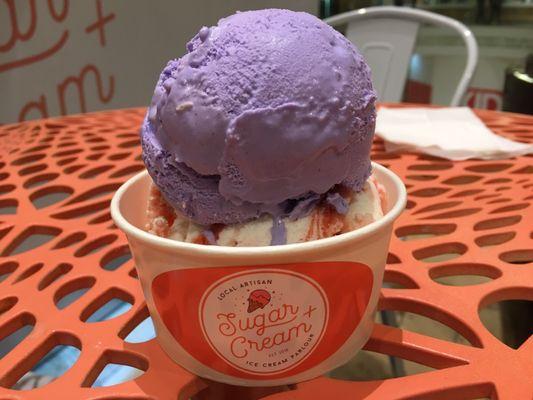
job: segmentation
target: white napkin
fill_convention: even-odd
[[[490,159],[500,159],[533,153],[533,145],[515,142],[504,138],[495,134],[485,126],[481,120],[468,107],[445,108],[439,109],[417,108],[402,108],[394,109],[382,107],[378,110],[376,128],[376,134],[385,140],[386,151],[406,150],[416,151],[453,160],[463,160],[471,158]]]

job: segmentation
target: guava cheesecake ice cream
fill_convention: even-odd
[[[374,103],[376,96],[372,86],[369,68],[354,46],[342,35],[310,14],[274,9],[238,13],[223,19],[214,27],[203,27],[187,45],[187,52],[183,57],[170,61],[161,74],[141,131],[144,161],[154,183],[149,210],[151,216],[148,228],[152,233],[190,242],[236,246],[294,243],[321,238],[349,231],[377,219],[382,215],[377,184],[368,181],[371,172],[370,153],[376,115]]]
[[[148,222],[146,228],[149,232],[159,236],[191,243],[228,246],[266,246],[276,244],[302,243],[307,241],[330,237],[355,230],[381,218],[386,205],[385,192],[383,186],[370,177],[359,193],[345,191],[342,196],[336,192],[325,197],[315,205],[310,202],[301,202],[300,207],[306,207],[299,216],[290,215],[277,219],[267,214],[255,219],[246,222],[228,225],[218,224],[207,227],[199,225],[175,210],[167,203],[158,189],[152,184],[148,201]]]

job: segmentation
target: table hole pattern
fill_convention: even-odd
[[[448,259],[452,259],[460,256],[466,253],[468,249],[466,245],[458,242],[453,242],[449,243],[444,243],[418,249],[413,251],[413,256],[418,260],[425,262],[433,262],[442,261],[443,257],[445,257]]]
[[[482,284],[491,281],[491,279],[485,276],[479,275],[468,275],[451,275],[435,278],[433,279],[437,282],[444,285],[457,286],[465,286]]]
[[[370,368],[377,371],[375,379],[388,379],[396,377],[389,364],[388,355],[379,352],[362,350],[348,363],[330,372],[328,375],[331,379],[338,380],[346,380],[358,382],[362,382],[371,380],[368,375],[366,368]],[[405,368],[399,376],[406,376],[419,374],[435,370],[436,369],[401,357],[395,357],[402,360],[402,363],[407,364],[415,365],[419,368],[409,368],[408,371],[417,371],[413,373],[407,374]]]
[[[449,208],[454,207],[462,203],[460,202],[462,201],[448,201],[446,202],[436,203],[429,206],[423,207],[418,209],[415,213],[417,214],[426,213],[432,211],[440,210]]]
[[[115,234],[109,234],[101,237],[90,242],[85,244],[77,250],[74,254],[75,257],[84,257],[91,254],[95,253],[116,241],[119,237]]]
[[[70,281],[63,285],[55,292],[54,297],[54,301],[58,309],[63,309],[67,307],[83,296],[87,291],[95,285],[96,279],[92,277],[81,277]]]
[[[533,249],[529,248],[530,249],[523,249],[508,251],[501,253],[498,257],[503,261],[512,264],[528,264],[533,263]]]
[[[131,367],[143,372],[147,372],[149,365],[148,359],[140,355],[131,352],[111,350],[106,350],[98,360],[94,366],[89,372],[81,385],[85,387],[91,387],[98,383],[98,378],[108,365],[121,365]]]
[[[86,307],[81,313],[80,317],[82,321],[87,322],[97,322],[108,319],[107,316],[100,318],[96,315],[102,308],[112,302],[130,305],[129,306],[128,309],[132,306],[134,301],[134,297],[128,293],[120,289],[115,288],[111,288],[99,296],[88,305]]]
[[[28,251],[41,246],[50,241],[62,233],[62,229],[51,226],[39,226],[33,225],[23,231],[9,242],[2,252],[2,256],[14,255]]]
[[[407,200],[406,205],[406,209],[410,210],[411,209],[415,207],[416,207],[417,203],[411,200]]]
[[[24,391],[24,399],[37,400],[61,393],[80,400],[168,399],[188,398],[202,391],[209,384],[181,368],[166,356],[154,339],[136,337],[141,325],[153,328],[125,237],[113,226],[108,209],[113,192],[127,179],[142,169],[138,132],[145,109],[131,109],[28,122],[0,127],[0,339],[25,326],[36,327],[4,356],[0,365],[0,397],[15,398],[22,393],[12,388],[55,346],[71,346],[81,350],[77,362],[64,374],[38,389]],[[428,155],[385,153],[383,142],[377,138],[373,146],[373,158],[397,173],[408,186],[408,207],[395,224],[379,307],[394,311],[401,323],[406,316],[429,319],[427,324],[445,324],[458,343],[424,332],[416,332],[405,325],[398,327],[377,323],[366,350],[420,364],[420,373],[396,379],[389,373],[370,381],[345,381],[323,377],[299,384],[291,391],[264,396],[274,399],[307,399],[326,390],[329,398],[382,399],[469,397],[527,398],[524,382],[516,382],[515,376],[525,376],[533,345],[531,338],[514,351],[492,334],[481,320],[479,311],[505,300],[531,300],[531,267],[533,182],[530,156],[509,160],[452,162]],[[495,132],[511,139],[533,140],[533,118],[518,115],[475,111]],[[110,387],[99,386],[99,378],[109,364],[138,369],[139,376]],[[93,317],[109,301],[126,303],[124,313],[107,318]],[[34,201],[60,192],[62,197],[49,199],[45,206],[36,207]],[[491,368],[504,360],[513,360],[504,368]]]
[[[22,313],[15,316],[6,322],[0,330],[0,359],[4,358],[8,354],[31,333],[34,328],[36,321],[35,317],[29,313]]]
[[[405,179],[409,180],[424,181],[428,181],[433,180],[438,178],[438,175],[434,175],[423,174],[419,175],[406,175]]]
[[[401,240],[407,241],[410,240],[416,240],[431,237],[446,235],[453,233],[457,228],[457,224],[420,224],[416,225],[408,225],[400,227],[395,230],[395,235]]]
[[[444,184],[451,185],[465,185],[473,183],[478,181],[483,178],[481,176],[471,175],[461,175],[455,177],[449,178],[443,181]]]
[[[28,268],[24,271],[18,276],[17,276],[13,282],[13,284],[19,283],[37,273],[43,268],[44,264],[42,263],[37,263]]]
[[[497,179],[492,179],[485,181],[485,184],[495,184],[502,183],[511,182],[512,180],[508,178],[495,178]]]
[[[52,218],[63,220],[81,219],[88,216],[103,210],[107,210],[109,207],[109,200],[98,201],[89,203],[85,202],[81,205],[74,207],[70,207],[65,211],[59,212],[51,215]]]
[[[508,242],[513,239],[516,235],[516,233],[511,231],[512,232],[505,232],[480,236],[475,238],[475,242],[479,247],[493,246],[503,244]]]
[[[23,185],[26,189],[37,187],[52,181],[56,179],[59,175],[58,173],[44,173],[46,174],[42,174],[35,176],[34,176],[25,181]]]
[[[512,215],[514,216],[485,219],[481,221],[476,223],[473,227],[474,231],[478,231],[491,230],[499,228],[512,226],[520,222],[522,218],[520,215]]]
[[[84,240],[87,236],[87,234],[83,232],[74,232],[65,237],[58,242],[54,247],[54,249],[59,249],[71,246]]]
[[[0,386],[11,388],[15,387],[21,378],[37,366],[39,362],[52,352],[59,346],[69,346],[81,350],[81,343],[76,336],[63,332],[54,332],[39,343],[39,345],[34,352],[27,355],[23,363],[12,366],[5,376],[0,379]],[[31,337],[30,333],[17,347],[28,342]],[[66,370],[58,371],[63,374]]]
[[[474,200],[482,200],[494,198],[500,196],[500,194],[489,194],[485,195],[482,195],[474,197]],[[482,191],[484,191],[483,189]]]
[[[16,187],[13,185],[8,184],[4,185],[0,185],[0,195],[4,195],[9,193],[13,191]]]
[[[525,342],[530,338],[533,333],[533,328],[531,324],[532,316],[530,311],[533,306],[533,292],[530,292],[530,300],[518,300],[505,298],[495,303],[487,304],[479,310],[480,318],[483,323],[493,336],[512,349],[521,349]],[[490,312],[499,314],[500,318],[507,319],[512,319],[511,323],[515,327],[522,326],[518,332],[505,332],[493,324],[493,319],[489,318]],[[512,308],[518,306],[519,308]],[[529,332],[529,338],[527,335]]]
[[[130,270],[128,274],[131,277],[135,279],[139,279],[138,278],[137,270],[134,268]]]
[[[401,262],[401,260],[393,253],[389,252],[388,256],[387,257],[387,261],[386,261],[388,265],[391,264],[400,264]]]
[[[0,302],[0,315],[9,310],[18,302],[18,299],[15,297],[6,297],[8,298],[1,299]]]
[[[78,160],[78,157],[70,157],[61,160],[57,162],[57,165],[61,166],[65,166],[74,162]]]
[[[121,245],[120,247],[116,247],[104,255],[100,261],[100,266],[104,269],[109,271],[113,271],[119,268],[131,259],[131,255],[128,245]]]
[[[18,173],[19,175],[20,176],[24,176],[36,173],[37,172],[43,171],[47,168],[47,164],[38,164],[36,165],[30,165],[29,167],[20,169]]]
[[[142,304],[144,305],[138,309],[129,319],[128,321],[122,328],[118,334],[119,337],[126,340],[129,335],[145,320],[150,317],[150,315],[146,304]]]
[[[31,193],[29,197],[30,200],[37,209],[47,207],[60,202],[69,197],[73,192],[71,188],[67,186],[50,186],[37,190]]]
[[[84,179],[88,179],[97,177],[102,174],[109,170],[113,169],[113,165],[104,165],[96,167],[87,170],[79,175],[79,178]]]
[[[17,262],[11,261],[0,264],[0,282],[2,282],[3,281],[17,269],[19,265]]]
[[[465,170],[473,172],[486,173],[484,174],[491,173],[497,173],[510,168],[514,165],[511,163],[492,163],[488,162],[486,163],[482,163],[478,165],[473,165],[465,167]]]
[[[516,170],[512,171],[513,174],[533,174],[533,166],[529,165],[525,166]]]
[[[4,200],[0,200],[0,215],[7,215],[5,214],[15,215],[17,212],[18,201],[15,199],[2,199]]]
[[[509,198],[496,198],[498,199],[491,200],[486,203],[488,204],[492,204],[503,203],[511,201],[511,199]]]
[[[77,165],[72,165],[65,168],[63,170],[64,173],[69,175],[74,173],[78,171],[87,166],[87,164],[75,164]]]
[[[384,274],[384,286],[391,288],[395,288],[400,289],[398,288],[411,289],[418,289],[419,287],[415,281],[410,278],[407,274],[397,271],[390,270],[386,270]]]
[[[505,212],[522,210],[526,208],[531,204],[528,203],[520,203],[518,204],[510,205],[497,208],[491,211],[490,210],[490,214],[502,213]]]
[[[476,208],[471,208],[457,209],[455,210],[432,214],[424,217],[424,219],[429,219],[433,220],[437,219],[441,220],[444,219],[444,220],[448,219],[464,217],[480,212],[482,209],[478,207]]]
[[[432,187],[430,188],[424,188],[412,191],[408,195],[419,198],[421,197],[424,198],[439,196],[449,191],[451,189],[446,188],[436,187]]]
[[[134,379],[144,373],[144,371],[140,369],[127,365],[121,364],[110,363],[105,365],[105,366],[98,376],[95,381],[91,386],[95,388],[100,387],[105,387],[114,386]],[[114,379],[113,383],[110,383],[105,379],[106,375],[111,375],[111,374],[115,376],[119,374],[118,378]]]
[[[466,335],[462,335],[446,323],[447,319],[443,316],[439,316],[439,318],[432,318],[422,314],[413,312],[387,309],[387,312],[391,312],[396,314],[395,322],[402,329],[415,332],[435,338],[443,340],[450,340],[450,338],[454,338],[456,342],[470,346],[473,341],[479,347],[480,343],[473,333],[468,331],[467,327],[463,327],[462,331],[467,333]],[[471,340],[466,339],[465,336],[471,338]],[[423,364],[423,359],[418,361]]]
[[[65,263],[61,263],[52,269],[42,278],[38,285],[38,290],[43,290],[45,289],[54,283],[65,277],[73,268],[72,264]]]

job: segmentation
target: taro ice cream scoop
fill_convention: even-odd
[[[342,35],[312,15],[285,10],[270,9],[258,11],[241,12],[220,20],[216,27],[203,27],[187,45],[187,54],[168,63],[161,74],[149,109],[141,131],[144,162],[155,183],[169,204],[179,212],[200,225],[241,223],[268,214],[277,217],[289,215],[298,205],[328,194],[332,188],[341,186],[356,191],[361,190],[371,171],[369,154],[374,132],[376,95],[372,87],[369,68],[354,46]]]

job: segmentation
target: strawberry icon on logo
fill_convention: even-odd
[[[250,293],[248,300],[248,304],[247,313],[251,313],[260,308],[262,309],[271,301],[271,296],[269,292],[265,290],[261,289],[256,289]]]

